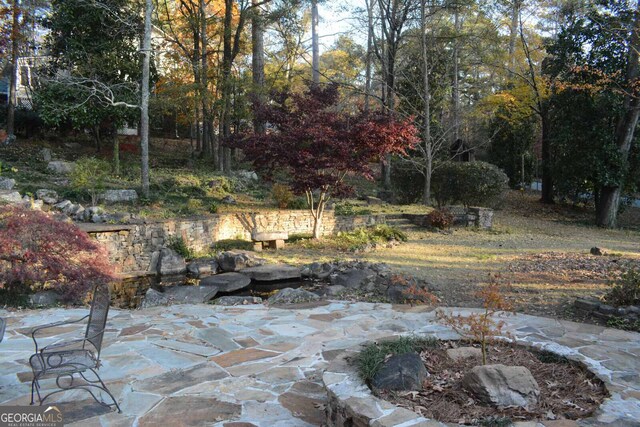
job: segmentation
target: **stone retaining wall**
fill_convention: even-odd
[[[142,275],[155,270],[160,249],[167,245],[169,238],[181,237],[190,249],[197,251],[205,251],[218,241],[228,239],[238,239],[251,240],[251,231],[285,231],[291,234],[313,233],[313,218],[309,211],[273,211],[257,213],[220,214],[202,218],[166,220],[151,223],[114,225],[100,224],[79,224],[82,228],[106,247],[112,262],[120,268],[121,273],[132,275]],[[322,234],[329,235],[359,227],[385,223],[385,215],[336,216],[331,212],[326,212],[323,217]]]
[[[488,229],[492,228],[493,210],[489,208],[473,207],[466,208],[458,206],[444,208],[454,215],[454,226],[475,227],[483,229]],[[429,225],[425,214],[403,214],[402,216],[410,221],[414,224],[423,227],[428,227]]]

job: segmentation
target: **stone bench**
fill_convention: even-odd
[[[284,248],[285,242],[288,238],[288,233],[283,231],[276,231],[272,232],[256,232],[252,233],[252,240],[254,243],[254,251],[261,252],[265,246],[272,249],[280,249]]]

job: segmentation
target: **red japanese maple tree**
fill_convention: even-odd
[[[65,301],[79,301],[95,283],[107,283],[114,280],[114,267],[109,264],[107,253],[104,248],[73,224],[60,221],[43,212],[8,206],[0,206],[0,287],[20,291],[26,291],[47,288],[55,289],[60,293]]]
[[[259,107],[256,113],[263,122],[268,124],[268,132],[260,134],[252,134],[237,144],[254,166],[268,181],[277,176],[285,176],[294,193],[306,195],[309,208],[314,218],[313,237],[320,238],[322,217],[326,204],[331,197],[349,195],[354,189],[344,181],[347,174],[356,174],[372,180],[374,175],[369,163],[383,159],[388,154],[403,154],[418,142],[418,132],[411,120],[397,120],[390,115],[379,113],[351,112],[340,105],[337,85],[320,86],[314,84],[303,94],[280,93],[272,103]]]

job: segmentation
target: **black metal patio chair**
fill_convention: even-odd
[[[0,318],[0,342],[2,342],[6,326],[6,322],[4,318]]]
[[[33,378],[31,388],[31,404],[34,405],[34,394],[37,394],[40,406],[49,397],[54,394],[76,389],[82,389],[88,391],[97,403],[110,407],[114,406],[120,412],[120,408],[116,400],[96,371],[100,366],[100,354],[110,302],[109,290],[107,284],[95,286],[89,314],[79,319],[59,322],[37,327],[32,330],[32,337],[35,344],[36,352],[30,358],[29,362],[33,371]],[[39,347],[36,335],[45,329],[82,322],[87,320],[87,327],[83,338],[58,341],[43,347]],[[55,376],[57,389],[41,397],[40,380],[44,378]],[[113,403],[109,404],[98,398],[94,392],[99,390],[106,393],[111,399]],[[91,373],[95,378],[91,379]]]

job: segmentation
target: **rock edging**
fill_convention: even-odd
[[[407,409],[398,407],[374,396],[370,389],[360,377],[355,366],[349,363],[349,359],[355,357],[367,343],[346,350],[333,360],[322,376],[322,382],[328,394],[328,401],[326,409],[328,427],[345,427],[353,425],[367,425],[379,427],[391,427],[399,424],[415,426],[447,426],[437,421],[425,418]],[[533,349],[550,352],[573,362],[581,364],[603,382],[610,395],[600,406],[591,417],[574,421],[577,426],[616,425],[635,420],[633,410],[629,408],[625,395],[637,393],[635,389],[621,384],[621,378],[611,377],[611,372],[594,359],[586,358],[575,350],[557,343],[539,342],[517,339],[518,344]]]

